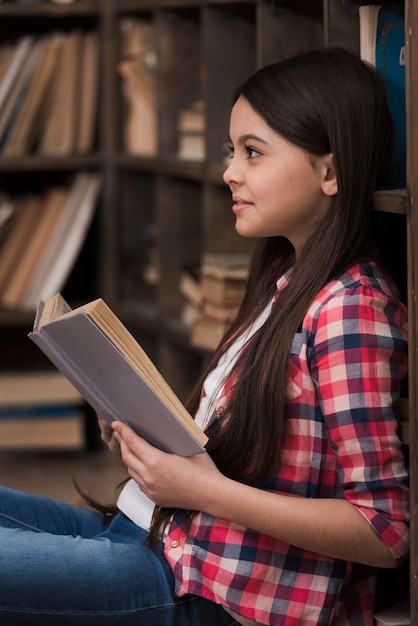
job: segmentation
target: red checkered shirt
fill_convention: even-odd
[[[299,333],[294,337],[291,353],[287,416],[290,430],[284,445],[283,461],[277,472],[263,488],[275,492],[303,498],[345,498],[357,508],[400,563],[408,553],[408,483],[398,431],[397,407],[401,382],[406,373],[407,363],[406,313],[377,267],[371,263],[354,267],[322,289],[309,308]],[[177,595],[194,594],[228,607],[243,616],[261,623],[277,626],[373,625],[375,569],[322,556],[201,512],[186,527],[184,511],[178,511],[174,516],[165,545],[165,555],[175,574]],[[278,283],[278,295],[289,280],[285,275]]]

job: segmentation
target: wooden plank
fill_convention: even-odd
[[[418,232],[416,221],[418,216],[416,203],[418,199],[418,114],[417,110],[418,96],[418,45],[418,4],[413,0],[407,0],[405,4],[406,18],[406,73],[407,131],[407,214],[408,236],[408,287],[409,343],[410,347],[409,370],[410,389],[409,394],[409,405],[410,421],[409,428],[410,450],[411,520],[411,581],[411,607],[412,623],[416,623],[418,615],[418,536],[416,530],[418,522],[417,512],[418,496],[417,469],[418,450],[417,431],[418,399],[416,388],[417,364],[417,353],[416,344],[418,336],[417,327],[418,321],[416,295],[418,291]]]

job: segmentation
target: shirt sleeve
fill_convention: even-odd
[[[337,457],[337,466],[345,498],[352,503],[369,522],[376,533],[391,550],[395,558],[400,562],[408,552],[408,528],[409,510],[408,479],[401,442],[398,435],[399,429],[398,407],[401,382],[407,372],[407,344],[406,315],[404,307],[391,297],[361,285],[331,298],[321,309],[316,321],[315,340],[312,352],[311,373],[315,382],[331,446]]]

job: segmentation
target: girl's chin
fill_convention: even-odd
[[[262,236],[260,233],[255,230],[257,229],[252,228],[242,220],[238,219],[237,217],[235,224],[235,229],[238,234],[243,237],[250,238],[254,238]]]

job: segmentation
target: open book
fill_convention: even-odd
[[[117,420],[127,423],[139,434],[153,445],[165,451],[187,456],[203,452],[207,438],[135,339],[102,299],[98,299],[76,309],[72,310],[59,293],[44,303],[40,302],[36,315],[33,330],[29,336],[76,388],[99,415],[109,422]]]

